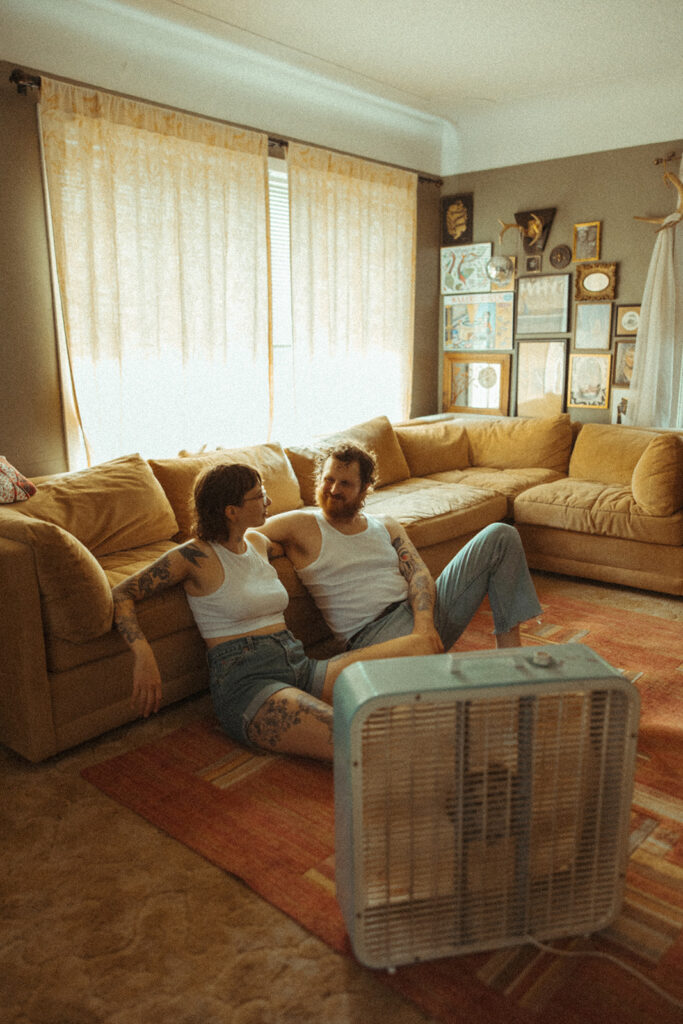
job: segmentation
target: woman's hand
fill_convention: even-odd
[[[159,710],[161,704],[162,690],[161,677],[155,657],[151,648],[147,642],[139,641],[135,644],[134,653],[133,687],[131,699],[131,707],[145,718]]]

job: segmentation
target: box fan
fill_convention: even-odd
[[[583,644],[564,645],[354,663],[341,673],[334,690],[334,763],[337,896],[356,957],[368,967],[385,967],[481,950],[596,931],[606,926],[619,912],[625,873],[639,706],[638,691],[616,670]]]

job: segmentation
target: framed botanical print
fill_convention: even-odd
[[[607,409],[609,404],[611,354],[580,354],[572,353],[570,357],[568,392],[568,407]]]
[[[482,243],[478,244],[446,247],[441,249],[441,294],[466,293],[478,293],[490,291],[491,281],[486,271],[486,266],[491,256],[492,243]]]
[[[573,240],[573,259],[575,263],[598,260],[600,255],[600,245],[601,221],[578,223],[574,225]]]
[[[637,334],[640,325],[641,305],[617,305],[615,315],[614,333],[616,337],[634,338]]]
[[[567,332],[571,274],[553,274],[519,278],[518,286],[516,334],[542,334],[563,333]]]
[[[604,303],[576,303],[574,346],[577,349],[609,350],[610,344],[611,318],[612,305],[609,301]]]
[[[488,353],[474,354],[446,352],[444,356],[443,373],[443,411],[452,412],[486,413],[490,414],[507,415],[509,406],[509,388],[511,355]]]
[[[563,339],[547,340],[519,341],[517,349],[516,416],[540,417],[557,415],[564,411],[564,406],[567,360],[567,341]]]
[[[445,351],[502,350],[513,350],[513,322],[514,292],[501,292],[501,293],[449,295],[443,298],[443,346]]]

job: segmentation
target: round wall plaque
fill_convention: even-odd
[[[550,262],[553,267],[557,269],[561,269],[567,266],[571,260],[572,254],[570,247],[564,244],[562,244],[555,247],[550,254]]]

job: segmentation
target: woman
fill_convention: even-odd
[[[320,661],[306,657],[301,643],[288,631],[283,616],[289,597],[269,559],[283,550],[253,528],[263,525],[270,502],[258,473],[250,466],[235,464],[214,466],[198,476],[194,489],[195,518],[194,537],[113,588],[116,626],[134,654],[132,705],[146,717],[159,709],[162,691],[160,674],[151,648],[141,631],[133,605],[153,593],[182,583],[199,629],[207,645],[211,693],[217,717],[228,735],[240,742],[272,751],[332,760],[332,690],[341,670],[353,661],[434,653],[433,642],[415,634]]]

